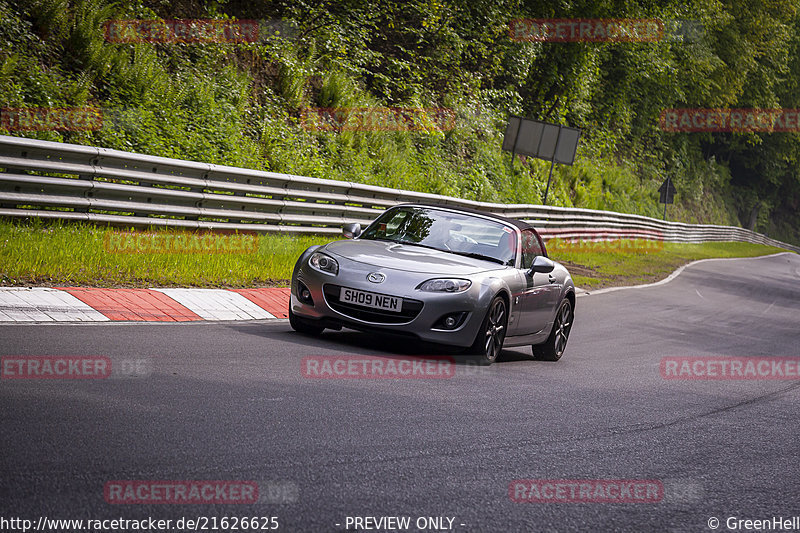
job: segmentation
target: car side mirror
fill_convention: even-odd
[[[361,228],[360,224],[356,223],[348,223],[343,226],[342,229],[343,236],[348,239],[353,239],[358,237],[361,233]]]
[[[537,256],[534,260],[529,271],[529,275],[533,275],[535,273],[549,273],[553,271],[555,267],[555,263],[547,257],[543,256]]]

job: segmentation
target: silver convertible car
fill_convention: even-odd
[[[348,239],[308,248],[297,261],[292,275],[289,314],[290,324],[298,333],[319,334],[326,328],[335,329],[347,328],[412,336],[425,341],[466,348],[484,364],[494,363],[503,346],[531,345],[534,358],[557,361],[563,354],[573,322],[575,303],[575,287],[567,269],[548,258],[541,237],[527,223],[467,209],[405,203],[388,209],[364,230],[357,224],[348,224],[342,230]]]

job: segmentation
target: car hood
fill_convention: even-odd
[[[459,276],[471,275],[493,270],[502,270],[508,267],[489,261],[471,258],[419,246],[402,244],[385,241],[369,240],[344,240],[330,243],[323,248],[326,252],[338,257],[379,268],[387,268],[410,272]]]

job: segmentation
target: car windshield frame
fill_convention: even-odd
[[[443,252],[487,261],[506,266],[516,267],[518,253],[517,230],[510,224],[502,221],[465,212],[448,210],[425,206],[398,206],[386,210],[359,235],[359,240],[379,240],[434,249]],[[501,248],[501,242],[505,240]]]

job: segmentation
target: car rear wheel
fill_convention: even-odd
[[[561,357],[566,347],[574,316],[572,310],[572,306],[569,299],[565,298],[560,305],[549,337],[544,343],[532,346],[533,355],[535,359],[550,361],[558,361]]]
[[[316,325],[311,322],[296,315],[289,308],[289,318],[290,326],[296,331],[303,334],[312,335],[320,335],[325,328]]]
[[[473,344],[470,349],[470,353],[478,356],[478,361],[480,364],[489,365],[495,361],[501,352],[506,333],[508,316],[506,303],[503,297],[497,295],[492,301],[485,318]]]

